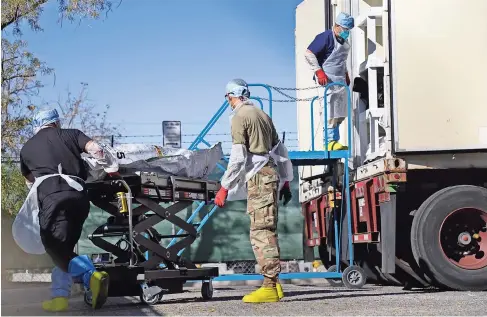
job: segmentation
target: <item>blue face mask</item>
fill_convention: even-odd
[[[348,29],[347,31],[343,31],[339,33],[339,38],[340,36],[343,40],[347,40],[350,34],[350,32]]]

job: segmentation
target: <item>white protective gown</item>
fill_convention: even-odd
[[[18,246],[25,252],[29,254],[41,255],[46,252],[40,237],[40,228],[38,216],[39,212],[37,190],[40,184],[47,178],[58,176],[62,177],[68,184],[71,187],[78,191],[83,191],[83,186],[75,180],[81,180],[79,177],[63,174],[61,164],[59,164],[58,169],[59,173],[46,175],[35,179],[34,183],[30,189],[26,199],[15,219],[12,228],[13,237]],[[112,173],[118,171],[118,164],[111,148],[105,145],[101,145],[104,150],[105,156],[103,159],[95,159],[96,164],[102,168],[108,173]]]
[[[83,186],[74,179],[79,179],[79,177],[62,174],[62,168],[60,163],[58,167],[59,173],[57,174],[50,174],[35,179],[35,181],[30,190],[25,201],[16,217],[12,226],[12,231],[13,237],[18,246],[25,252],[29,254],[41,255],[46,252],[40,236],[40,229],[38,217],[39,211],[37,191],[40,184],[47,178],[58,176],[62,177],[68,184],[71,187],[78,191],[83,191]]]
[[[293,167],[288,155],[288,151],[284,144],[279,141],[267,155],[258,155],[247,152],[245,145],[233,145],[231,150],[229,162],[225,173],[221,181],[221,185],[228,190],[227,201],[247,200],[247,181],[251,178],[261,169],[266,165],[271,156],[276,163],[279,176],[279,191],[285,182],[293,180]]]

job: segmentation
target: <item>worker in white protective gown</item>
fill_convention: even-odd
[[[280,252],[277,233],[278,209],[278,192],[280,199],[284,199],[284,205],[292,198],[289,183],[293,178],[293,170],[286,147],[280,141],[272,120],[268,115],[249,100],[250,92],[247,83],[241,79],[236,79],[229,82],[226,87],[226,98],[232,109],[231,122],[232,147],[227,169],[221,181],[221,188],[215,198],[215,204],[220,207],[224,206],[226,200],[236,200],[247,199],[247,211],[250,217],[250,241],[257,261],[261,269],[264,280],[261,288],[243,297],[243,301],[247,303],[278,302],[284,295],[278,277],[281,270],[280,263]]]
[[[55,265],[52,274],[51,299],[42,303],[43,309],[50,312],[58,312],[67,310],[73,280],[83,285],[92,298],[92,307],[98,309],[105,303],[108,293],[109,277],[107,273],[97,271],[89,257],[85,255],[77,255],[74,251],[90,209],[90,202],[84,186],[88,173],[80,154],[86,152],[99,159],[101,163],[108,167],[108,172],[115,172],[119,169],[115,158],[106,157],[102,147],[78,129],[61,129],[58,112],[54,109],[37,112],[33,120],[35,135],[22,147],[20,155],[20,167],[30,191],[13,224],[12,231],[14,239],[21,249],[30,254],[49,254]]]
[[[306,60],[314,73],[314,79],[320,86],[325,86],[331,83],[343,82],[350,86],[350,79],[347,67],[347,60],[350,49],[350,45],[348,39],[351,30],[354,26],[354,18],[347,14],[342,12],[337,16],[335,24],[331,30],[327,30],[317,35],[308,48],[305,54]],[[339,127],[348,114],[348,100],[346,88],[343,86],[334,85],[329,88],[326,95],[327,101],[327,134],[328,150],[344,150],[348,148],[339,143],[340,137]]]

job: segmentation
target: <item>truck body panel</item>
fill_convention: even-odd
[[[349,12],[356,20],[350,37],[351,49],[348,62],[352,92],[352,142],[347,144],[347,120],[340,127],[340,143],[352,146],[352,156],[348,162],[340,161],[351,168],[351,182],[348,187],[339,181],[332,184],[329,171],[322,167],[300,167],[300,197],[307,227],[306,236],[308,246],[318,246],[321,260],[327,269],[333,266],[336,253],[329,241],[335,229],[329,225],[335,208],[326,195],[350,187],[350,198],[340,202],[351,209],[340,221],[350,217],[354,261],[366,271],[368,279],[381,283],[415,286],[434,286],[459,290],[485,290],[487,279],[487,110],[483,88],[487,84],[487,21],[483,16],[487,10],[487,1],[474,0],[463,3],[452,0],[305,0],[296,8],[296,54],[298,141],[300,151],[323,150],[323,103],[316,101],[312,116],[309,98],[323,95],[323,88],[306,89],[317,85],[311,80],[313,75],[305,61],[304,51],[323,26],[331,26],[339,11]],[[343,176],[344,169],[337,163],[329,169]],[[342,223],[341,245],[349,243]],[[342,262],[348,254],[341,248]]]
[[[361,77],[368,82],[368,100],[364,101],[357,92],[352,94],[354,114],[352,145],[354,154],[353,165],[356,169],[367,165],[376,159],[397,157],[406,161],[409,169],[460,168],[487,168],[487,108],[485,104],[486,94],[482,88],[487,85],[487,63],[482,62],[487,54],[487,20],[482,18],[482,13],[487,11],[487,1],[473,0],[467,5],[460,5],[453,0],[414,1],[378,0],[336,0],[331,2],[333,19],[338,12],[349,8],[356,21],[350,40],[352,47],[348,62],[351,78]],[[304,52],[315,36],[324,30],[326,25],[325,0],[305,0],[296,8],[296,87],[301,88],[314,87],[313,74],[304,60]],[[323,100],[315,101],[313,117],[315,132],[310,131],[311,117],[309,100],[297,101],[298,142],[300,151],[312,149],[311,137],[314,133],[314,148],[320,151],[323,147]],[[323,88],[297,90],[297,98],[301,100],[323,95]],[[302,167],[299,172],[304,178],[323,173],[323,167]],[[468,25],[470,20],[475,21],[471,28],[477,31],[461,33],[461,25]],[[346,120],[341,126],[341,143],[346,144]],[[413,24],[410,16],[415,16]]]
[[[487,111],[485,90],[487,86],[487,64],[485,60],[487,53],[487,20],[485,16],[487,9],[487,0],[473,0],[463,3],[453,0],[409,0],[407,1],[391,1],[390,11],[391,65],[393,100],[394,151],[400,152],[446,150],[454,150],[487,149]]]

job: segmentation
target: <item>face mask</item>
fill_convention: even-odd
[[[343,31],[339,33],[339,38],[340,36],[343,40],[347,40],[350,34],[350,31],[346,30],[348,31]]]

